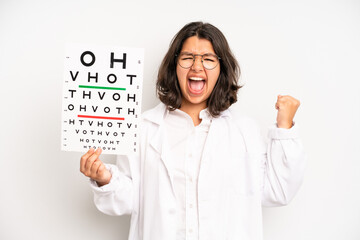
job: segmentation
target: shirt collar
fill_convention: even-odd
[[[211,120],[213,118],[209,112],[207,107],[206,109],[201,110],[199,114],[199,118],[203,120]]]
[[[159,103],[156,107],[144,113],[142,117],[144,118],[144,119],[159,125],[163,122],[166,116],[169,112],[169,110],[165,104],[161,103]],[[200,118],[203,119],[217,119],[212,117],[207,108],[205,109],[203,109],[200,113]],[[224,110],[226,111],[221,112],[219,117],[217,118],[228,117],[230,116],[230,111],[228,110]]]

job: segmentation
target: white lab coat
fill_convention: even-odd
[[[275,127],[269,131],[270,142],[267,149],[263,142],[258,129],[249,119],[241,118],[236,120],[228,109],[218,117],[213,119],[204,148],[198,181],[199,240],[262,240],[262,211],[261,206],[277,206],[286,205],[294,197],[300,186],[304,175],[305,161],[302,145],[299,139],[296,125],[289,129],[280,129]],[[131,214],[131,222],[129,240],[175,240],[177,219],[176,201],[173,186],[173,171],[164,129],[164,118],[168,111],[163,103],[144,113],[141,129],[140,156],[118,158],[117,166],[111,165],[107,166],[112,173],[112,179],[110,183],[100,188],[92,181],[95,204],[99,210],[107,214],[114,215]]]

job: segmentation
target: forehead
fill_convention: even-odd
[[[200,54],[211,53],[215,54],[215,52],[211,43],[209,40],[201,38],[196,37],[198,36],[194,36],[186,39],[182,47],[181,52],[186,52],[196,54]]]

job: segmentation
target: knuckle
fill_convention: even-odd
[[[299,101],[295,99],[292,101],[293,106],[294,104],[296,107],[299,103]]]
[[[105,169],[101,166],[100,165],[98,172],[99,174],[103,175],[105,171],[104,172]]]
[[[96,168],[100,165],[100,162],[99,161],[95,161],[93,164],[93,167]]]
[[[92,158],[88,158],[86,164],[87,166],[91,166],[94,162],[94,159]]]

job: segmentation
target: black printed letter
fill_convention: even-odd
[[[123,53],[123,59],[114,59],[114,54],[112,51],[111,53],[110,68],[114,68],[114,62],[119,62],[123,63],[123,67],[121,68],[126,69],[126,53]]]
[[[93,65],[95,61],[95,55],[90,51],[85,51],[81,56],[80,58],[81,62],[84,66],[88,67]],[[91,56],[92,60],[88,63],[87,64],[84,60],[85,55],[89,55],[88,54]]]
[[[127,75],[125,76],[130,77],[130,85],[132,85],[133,77],[134,77],[135,79],[136,75]]]
[[[95,76],[91,76],[89,71],[88,73],[88,82],[90,82],[90,79],[93,78],[94,78],[96,83],[98,82],[98,74],[97,72]]]

